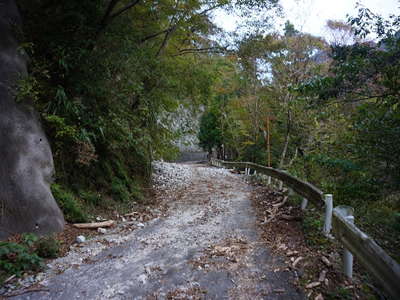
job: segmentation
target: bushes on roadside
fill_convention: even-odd
[[[52,184],[51,188],[53,195],[60,207],[64,211],[65,219],[70,222],[86,222],[88,218],[87,215],[73,193],[69,191],[64,189],[58,184]]]
[[[59,242],[52,236],[45,236],[40,238],[35,235],[30,233],[31,234],[22,234],[20,242],[0,242],[0,284],[9,277],[13,275],[20,277],[23,273],[33,271],[38,271],[44,268],[43,258],[56,258],[59,252]]]

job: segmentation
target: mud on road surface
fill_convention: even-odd
[[[89,241],[81,247],[77,247],[67,256],[54,261],[50,265],[50,269],[43,274],[36,290],[12,298],[14,299],[219,299],[301,299],[305,297],[293,286],[293,275],[288,271],[280,271],[286,269],[279,258],[272,255],[259,239],[259,234],[256,224],[256,215],[250,201],[252,187],[245,183],[241,175],[232,174],[228,171],[195,164],[176,165],[163,163],[156,168],[158,181],[167,181],[179,178],[184,184],[164,184],[160,195],[169,207],[168,212],[142,226],[134,231],[119,231]]]

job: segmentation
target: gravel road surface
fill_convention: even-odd
[[[285,267],[278,257],[271,255],[259,239],[255,213],[250,201],[252,189],[243,179],[243,175],[231,174],[228,170],[214,168],[198,164],[171,164],[159,162],[155,164],[155,187],[168,206],[168,210],[149,222],[135,224],[127,221],[114,230],[75,247],[66,257],[57,259],[49,264],[49,269],[38,276],[36,285],[32,289],[12,299],[208,299],[303,299],[304,297],[292,284],[293,280],[292,275]],[[120,230],[134,225],[135,230]]]

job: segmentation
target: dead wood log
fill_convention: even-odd
[[[74,227],[82,229],[94,229],[102,227],[110,227],[114,225],[114,221],[112,220],[107,220],[109,221],[91,223],[81,223],[73,224]]]

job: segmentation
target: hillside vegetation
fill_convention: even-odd
[[[196,115],[200,105],[206,104],[217,92],[215,87],[220,78],[219,71],[232,63],[223,53],[227,49],[210,38],[221,31],[212,23],[211,16],[216,9],[233,10],[244,13],[248,11],[273,8],[276,1],[229,1],[225,0],[207,1],[178,1],[74,0],[62,1],[40,0],[28,1],[22,0],[17,2],[25,25],[20,33],[21,49],[30,57],[29,76],[20,80],[17,101],[33,104],[39,113],[45,130],[51,143],[56,168],[56,181],[51,190],[64,212],[67,221],[75,222],[87,220],[89,212],[101,208],[110,212],[113,208],[122,209],[134,201],[139,202],[143,200],[143,187],[147,187],[151,170],[151,161],[158,158],[173,159],[179,153],[174,141],[180,133],[171,130],[169,115],[182,106]]]
[[[25,26],[20,34],[21,48],[30,57],[29,76],[20,80],[17,101],[32,103],[39,113],[52,147],[56,170],[56,181],[51,189],[69,222],[86,221],[93,211],[123,209],[135,202],[141,202],[151,174],[151,162],[156,159],[173,159],[179,151],[173,142],[183,133],[171,130],[169,115],[181,107],[196,114],[205,107],[198,135],[201,147],[210,152],[215,151],[220,158],[249,161],[284,169],[334,195],[336,204],[347,204],[355,207],[358,220],[398,259],[400,220],[400,168],[398,156],[400,142],[399,77],[399,18],[395,15],[386,20],[365,8],[346,23],[331,21],[327,24],[330,36],[320,38],[299,31],[288,21],[282,33],[270,25],[280,15],[277,1],[246,0],[180,1],[75,0],[65,1],[39,0],[30,1],[20,0],[18,3]],[[222,10],[241,15],[245,21],[238,34],[228,36],[212,22],[216,10]],[[248,18],[258,12],[269,12],[266,18]]]
[[[399,260],[400,232],[400,172],[398,155],[400,142],[399,78],[400,72],[399,56],[400,52],[399,17],[393,16],[386,20],[367,9],[361,7],[357,16],[350,18],[348,23],[329,21],[327,25],[329,34],[324,39],[300,32],[287,22],[283,33],[253,34],[240,41],[235,61],[231,62],[230,71],[223,74],[222,85],[217,96],[209,100],[208,109],[201,119],[199,138],[203,147],[210,151],[214,148],[220,158],[253,162],[287,170],[292,174],[314,184],[326,193],[333,193],[335,205],[349,205],[355,208],[356,222],[377,240],[395,259]]]

